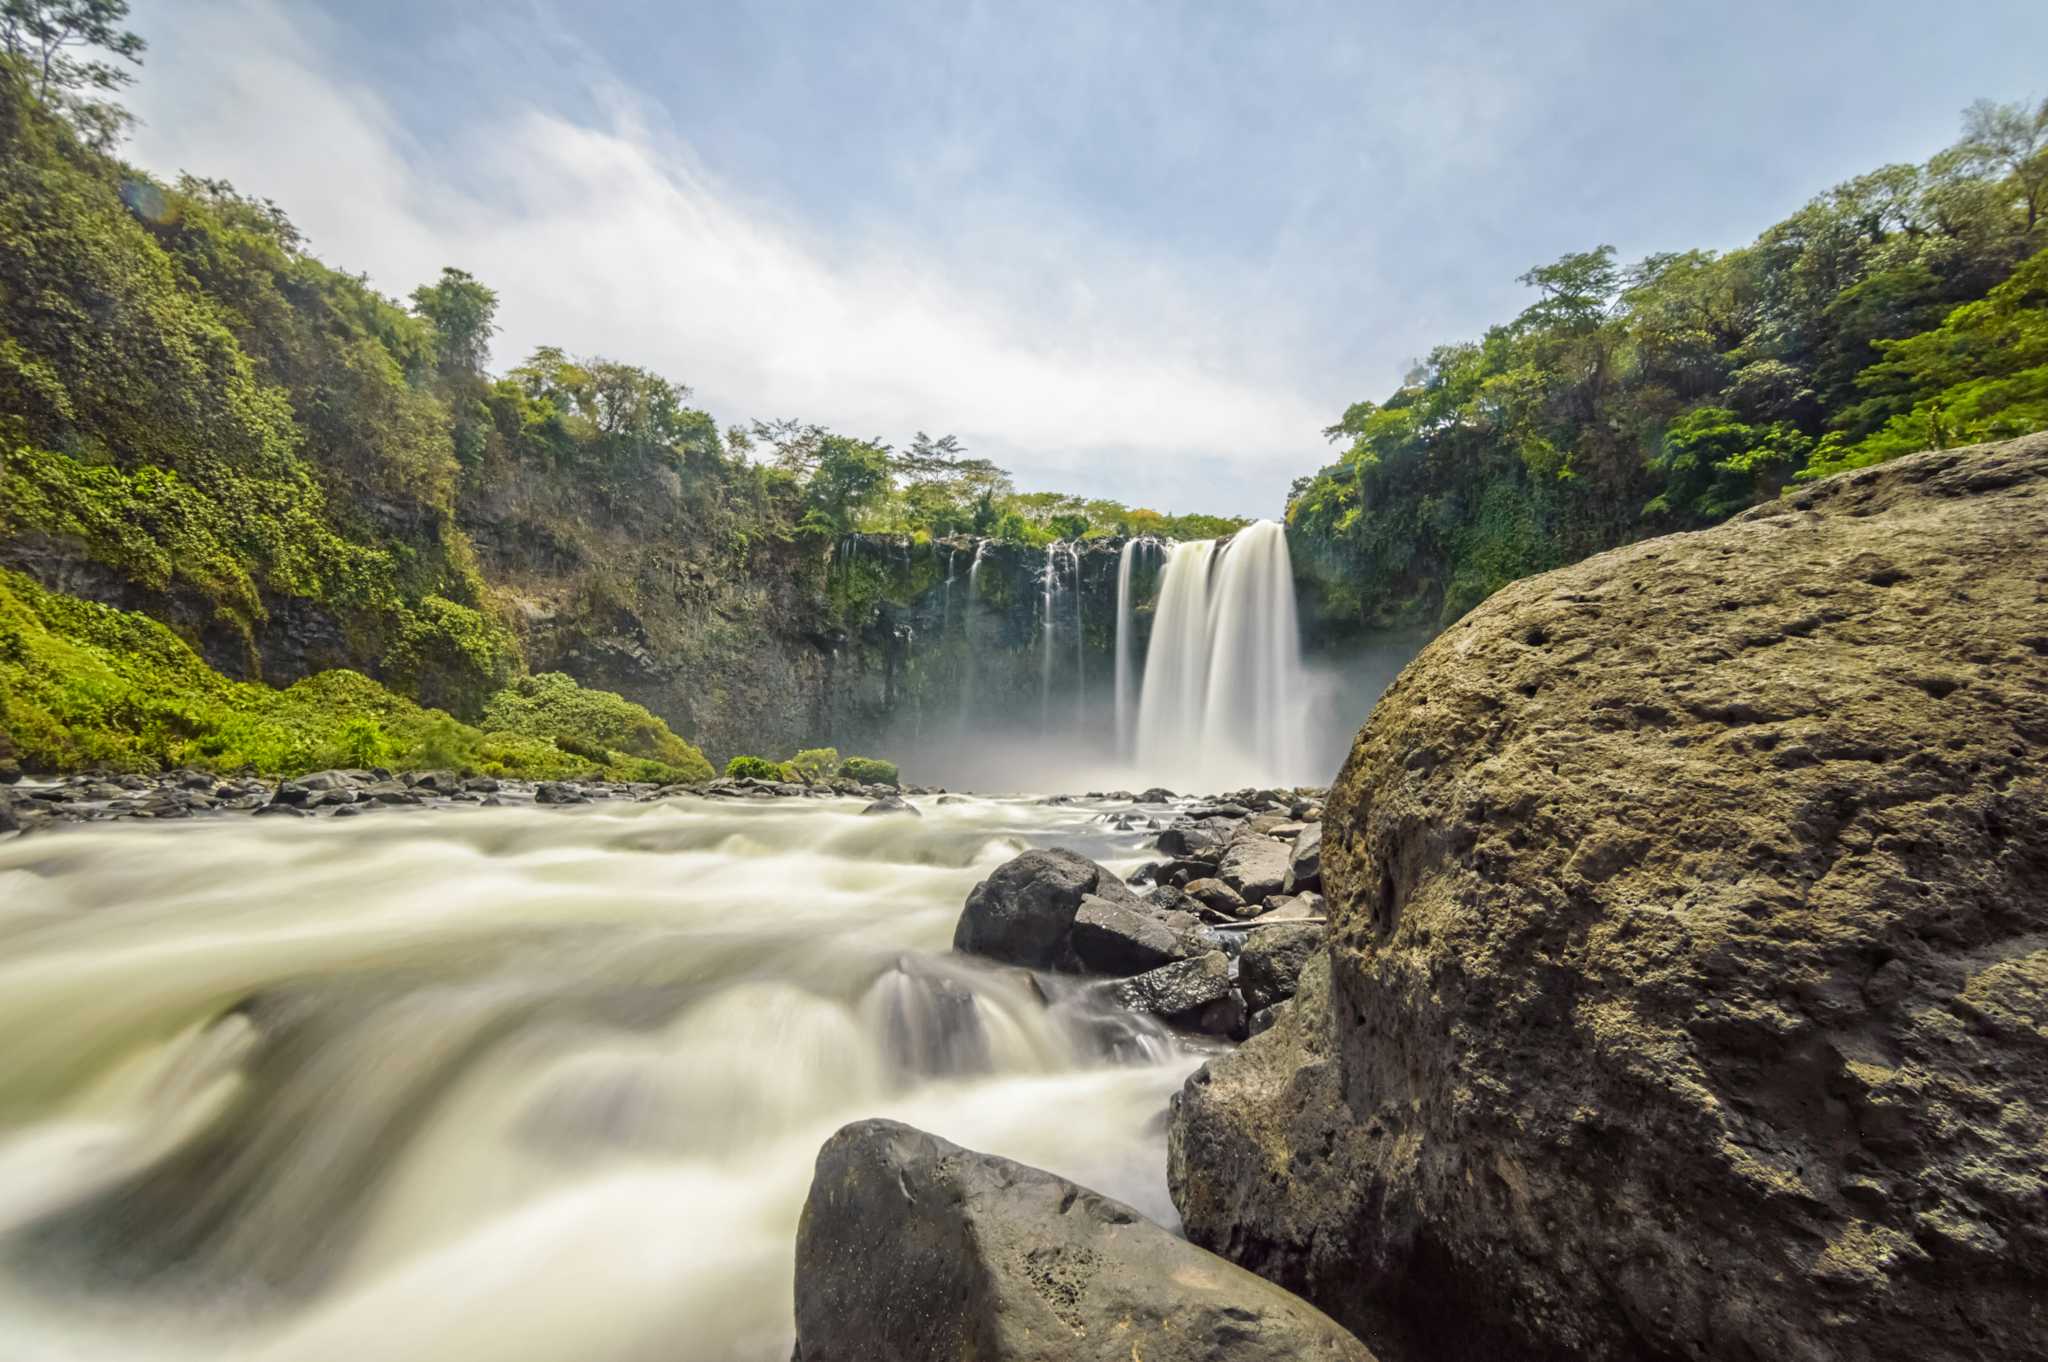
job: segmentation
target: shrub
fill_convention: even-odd
[[[714,772],[700,750],[674,734],[659,716],[615,693],[582,687],[564,673],[547,673],[517,678],[487,701],[479,725],[488,732],[518,734],[550,740],[563,750],[578,753],[604,763],[614,763],[617,754],[657,764],[667,778],[691,781],[709,780]]]
[[[788,764],[800,778],[815,780],[828,778],[837,772],[841,763],[841,758],[836,748],[823,747],[799,751]]]
[[[753,755],[740,755],[732,758],[727,764],[725,771],[727,777],[737,779],[755,779],[771,781],[778,781],[784,778],[782,764]]]
[[[347,765],[354,768],[375,768],[383,765],[390,755],[390,744],[381,727],[374,719],[359,717],[345,721],[337,738],[342,757]]]
[[[842,777],[865,784],[899,785],[899,771],[895,764],[885,760],[855,756],[846,758],[840,766],[839,773]]]

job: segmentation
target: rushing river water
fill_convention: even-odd
[[[0,842],[0,1357],[37,1359],[787,1359],[793,1234],[818,1145],[844,1121],[883,1114],[1074,1177],[1168,1221],[1161,1118],[1168,1096],[1200,1059],[1154,1026],[1066,999],[1048,1007],[1027,977],[950,955],[951,930],[969,887],[1028,845],[1069,845],[1126,872],[1142,858],[1140,838],[1091,821],[1095,810],[1002,800],[920,804],[925,817],[857,817],[858,803],[685,801],[379,814],[350,820],[227,819],[200,824],[86,826]]]

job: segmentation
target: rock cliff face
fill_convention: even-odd
[[[1504,589],[1427,648],[1380,701],[1330,798],[1323,856],[1333,937],[1277,1025],[1189,1082],[1171,1130],[1171,1183],[1193,1239],[1302,1293],[1392,1357],[1919,1359],[2039,1357],[2048,1331],[2048,493],[2048,436],[1922,455],[1820,482],[1712,530],[1642,543]]]

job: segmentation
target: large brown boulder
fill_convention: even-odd
[[[1504,589],[1430,645],[1380,700],[1331,795],[1324,830],[1332,941],[1274,1027],[1189,1082],[1171,1128],[1170,1181],[1192,1238],[1304,1294],[1393,1358],[2038,1359],[2048,1345],[2048,497],[2048,436],[1994,446],[1924,454],[1805,487],[1716,529],[1637,544]]]

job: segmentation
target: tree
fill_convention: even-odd
[[[2010,178],[2024,205],[2027,232],[2032,233],[2048,209],[2048,97],[2030,111],[2024,103],[2001,104],[1987,100],[1978,101],[1965,110],[1964,139],[1956,148],[1966,165],[1980,173],[1996,173]]]
[[[440,366],[444,374],[481,376],[488,360],[490,338],[496,334],[495,315],[498,299],[496,292],[459,268],[444,267],[437,283],[417,287],[411,296],[413,312],[431,322],[436,330]]]
[[[813,528],[826,529],[837,535],[857,529],[860,513],[881,500],[890,490],[889,455],[887,447],[874,442],[827,434],[818,441],[816,462],[807,491]]]
[[[111,61],[87,54],[98,52],[138,67],[146,44],[140,36],[119,26],[129,12],[128,0],[0,0],[0,54],[9,75],[70,121],[88,144],[105,151],[133,123],[132,115],[109,99],[99,98],[132,82],[132,73]]]
[[[1603,244],[1591,251],[1566,254],[1550,265],[1536,267],[1518,277],[1518,282],[1539,290],[1543,296],[1522,313],[1516,324],[1520,328],[1555,327],[1577,330],[1599,324],[1620,288],[1623,274],[1615,263],[1615,247]]]

